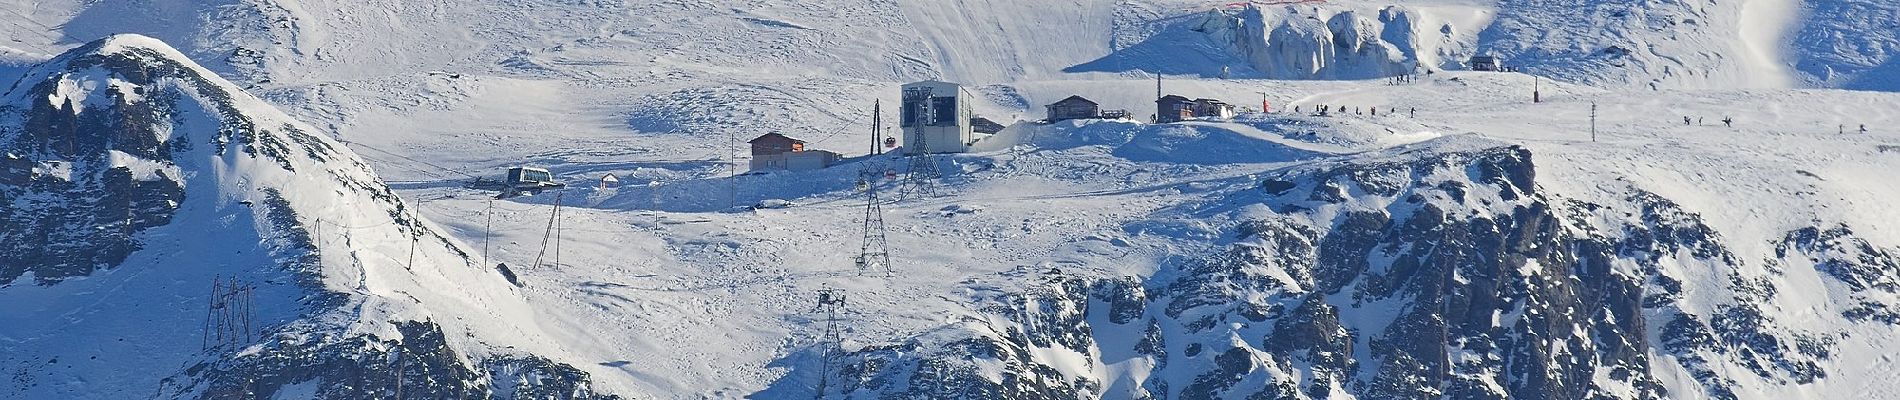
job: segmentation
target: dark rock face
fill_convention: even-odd
[[[410,322],[397,325],[401,338],[378,338],[373,335],[346,337],[327,336],[308,338],[287,335],[274,338],[269,351],[193,366],[189,372],[203,378],[184,386],[167,379],[169,390],[160,397],[186,397],[195,389],[199,399],[267,399],[295,389],[296,396],[321,399],[407,398],[428,399],[496,398],[519,399],[620,399],[613,395],[598,393],[588,387],[589,375],[572,367],[534,356],[493,358],[482,361],[478,366],[470,365],[446,343],[440,327],[430,322]]]
[[[1738,380],[1799,385],[1825,378],[1837,333],[1792,327],[1774,319],[1777,267],[1801,259],[1855,291],[1893,293],[1900,285],[1897,251],[1874,248],[1842,228],[1798,230],[1776,245],[1781,254],[1763,271],[1738,258],[1700,217],[1659,196],[1632,189],[1622,203],[1604,205],[1557,198],[1536,187],[1531,153],[1516,146],[1461,151],[1419,150],[1317,163],[1267,173],[1258,194],[1238,194],[1204,209],[1232,209],[1235,202],[1265,205],[1275,213],[1231,222],[1232,243],[1201,259],[1169,264],[1151,278],[1098,280],[1085,299],[1072,283],[1062,295],[982,309],[1011,321],[956,345],[970,350],[935,353],[913,347],[869,348],[854,355],[861,372],[911,378],[901,386],[883,377],[860,382],[871,393],[941,384],[927,367],[971,359],[1001,359],[1004,376],[1052,377],[1092,374],[1112,391],[1016,391],[1017,398],[1048,398],[1052,394],[1155,399],[1318,399],[1346,397],[1390,399],[1657,399],[1696,395],[1668,392],[1652,368],[1688,371],[1704,397],[1735,400]],[[1026,355],[1039,348],[1061,348],[1099,356],[1104,364],[1138,358],[1141,372],[1050,370]],[[1847,319],[1892,322],[1891,308],[1870,294],[1842,313]],[[962,374],[950,386],[998,387]],[[975,397],[1000,398],[990,389]]]
[[[136,177],[127,167],[111,167],[111,151],[160,163],[169,163],[173,152],[193,146],[184,135],[162,140],[156,131],[176,105],[177,97],[158,95],[140,102],[127,99],[125,93],[112,91],[111,107],[83,109],[68,99],[62,105],[44,101],[32,102],[30,110],[4,109],[7,114],[22,113],[23,125],[5,127],[5,152],[39,171],[14,170],[8,184],[0,185],[0,203],[15,205],[0,209],[0,223],[13,228],[0,230],[0,242],[8,247],[0,252],[0,284],[11,282],[27,272],[33,273],[38,284],[46,285],[116,265],[140,247],[133,235],[148,228],[168,224],[184,193],[180,178],[158,172],[156,177]],[[121,67],[114,74],[140,85],[150,84],[153,74],[134,68],[123,68],[130,59],[101,56],[71,60],[76,68]],[[54,98],[62,76],[40,82],[26,82],[30,96],[38,99]]]
[[[37,68],[4,97],[12,102],[0,105],[0,285],[0,289],[29,274],[37,285],[58,286],[61,281],[120,266],[142,246],[140,232],[175,224],[216,226],[205,221],[177,221],[188,200],[206,207],[213,196],[187,200],[192,185],[218,185],[213,169],[234,166],[239,159],[262,161],[261,168],[329,175],[337,192],[353,191],[385,203],[393,228],[467,258],[460,247],[414,218],[389,189],[378,181],[343,175],[353,168],[367,173],[367,167],[332,144],[290,123],[272,123],[239,104],[242,94],[160,49],[143,47],[151,41],[105,39],[82,46]],[[253,272],[288,273],[301,289],[292,322],[262,328],[266,338],[263,344],[241,349],[226,344],[206,350],[198,364],[184,371],[137,371],[168,377],[154,398],[255,399],[280,397],[333,399],[392,398],[617,399],[589,388],[590,376],[574,367],[529,354],[474,359],[450,346],[442,327],[430,321],[363,321],[394,325],[399,337],[343,333],[355,294],[332,292],[321,282],[326,272],[309,228],[280,188],[258,186],[258,202],[244,201],[236,211],[261,216],[255,243],[239,243],[232,246],[261,246],[276,263],[252,266]],[[84,100],[67,100],[75,82],[99,86]],[[317,171],[295,171],[313,165],[342,168]]]
[[[1791,264],[1799,261],[1812,263],[1814,269],[1838,281],[1851,291],[1852,302],[1842,314],[1850,320],[1879,322],[1900,327],[1900,304],[1883,299],[1876,294],[1886,294],[1888,299],[1900,294],[1900,249],[1886,249],[1875,247],[1857,236],[1845,225],[1824,229],[1816,227],[1805,228],[1789,232],[1786,238],[1776,243],[1776,256]]]
[[[1164,311],[1188,333],[1231,332],[1249,340],[1242,346],[1214,342],[1213,360],[1172,360],[1169,365],[1213,364],[1178,394],[1186,399],[1257,395],[1263,398],[1322,398],[1344,393],[1373,398],[1590,398],[1598,369],[1623,371],[1621,379],[1641,398],[1660,398],[1661,388],[1648,376],[1638,279],[1614,273],[1600,252],[1609,248],[1566,232],[1561,215],[1535,192],[1529,152],[1515,147],[1478,152],[1437,154],[1404,160],[1349,164],[1315,171],[1287,171],[1271,180],[1309,182],[1299,189],[1285,189],[1265,202],[1283,216],[1241,223],[1241,241],[1227,252],[1194,266],[1168,285],[1178,294]],[[1348,192],[1393,199],[1382,209],[1349,206]],[[1336,207],[1331,220],[1313,218],[1309,211]],[[1286,374],[1307,374],[1298,382]],[[1597,255],[1577,251],[1596,247]]]
[[[1130,289],[1091,285],[1084,280],[1072,278],[1053,278],[1033,294],[1000,294],[984,309],[1010,321],[1002,324],[979,321],[968,322],[966,327],[948,328],[898,344],[863,348],[845,355],[842,370],[830,379],[841,384],[824,395],[890,399],[1071,399],[1091,397],[1100,391],[1100,383],[1085,378],[1076,380],[1031,355],[1037,349],[1063,349],[1091,358],[1093,341],[1086,319],[1090,293]]]

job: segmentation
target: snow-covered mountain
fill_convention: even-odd
[[[1438,398],[1880,398],[1893,394],[1900,285],[1900,179],[1900,96],[1829,88],[1893,90],[1894,5],[1868,0],[1621,1],[1341,0],[1237,6],[1168,0],[978,2],[724,1],[150,1],[0,0],[9,42],[0,43],[0,153],[6,153],[0,204],[0,398],[464,398]],[[896,104],[899,84],[924,78],[962,82],[981,98],[975,112],[1013,126],[938,164],[946,175],[931,197],[879,178],[896,274],[860,274],[852,264],[864,240],[860,176],[902,176],[908,159],[867,153],[873,101]],[[1153,111],[1157,72],[1164,92],[1246,105],[1268,100],[1277,112],[1168,124],[1103,120],[1036,124],[1044,105],[1075,94],[1139,116]],[[779,131],[851,157],[826,171],[745,173],[744,139]],[[209,339],[211,281],[255,284],[257,337],[222,346]],[[548,166],[570,189],[502,200],[463,184],[517,165]],[[819,289],[841,289],[848,299],[835,329],[843,355],[827,362],[827,323],[815,303]],[[1473,54],[1496,54],[1529,74],[1464,72]],[[597,187],[609,173],[626,185]]]
[[[217,77],[156,39],[122,34],[89,43],[27,70],[0,104],[0,140],[6,150],[6,182],[0,188],[0,241],[8,244],[0,263],[0,322],[8,327],[0,338],[0,364],[10,365],[7,398],[227,398],[233,395],[344,398],[407,397],[594,398],[587,374],[554,360],[560,348],[545,346],[522,297],[505,272],[482,266],[480,256],[420,217],[347,148]],[[241,328],[204,319],[215,313],[214,282],[252,286],[240,301],[221,303],[240,312]],[[213,341],[214,330],[234,338]]]

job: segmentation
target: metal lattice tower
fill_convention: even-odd
[[[905,92],[905,107],[914,107],[913,114],[916,118],[912,122],[920,125],[915,138],[907,138],[906,147],[912,146],[908,139],[915,139],[916,152],[910,156],[904,184],[906,194],[919,194],[927,196],[935,195],[935,182],[942,175],[930,151],[927,142],[927,133],[921,127],[934,124],[923,122],[936,116],[932,100],[932,92],[927,88]]]
[[[826,288],[819,291],[818,302],[816,311],[823,314],[824,330],[819,343],[822,358],[821,375],[816,389],[815,398],[821,400],[828,394],[834,381],[834,375],[842,371],[842,331],[840,325],[840,315],[843,311],[845,296],[842,289]]]
[[[876,171],[867,170],[860,172],[860,185],[865,188],[866,203],[863,224],[863,238],[861,250],[855,261],[859,274],[864,275],[880,270],[888,277],[895,273],[890,261],[889,248],[881,205],[881,200],[878,195]]]
[[[868,163],[860,172],[858,184],[865,194],[866,205],[863,220],[863,238],[861,250],[855,261],[859,274],[864,275],[876,270],[882,270],[887,277],[895,273],[890,262],[889,249],[880,198],[878,192],[878,180],[882,169],[880,165]],[[873,147],[882,135],[881,126],[881,109],[874,105],[873,130]]]
[[[202,341],[202,349],[210,349],[230,345],[240,345],[248,342],[252,339],[255,310],[253,306],[254,285],[238,282],[234,277],[228,281],[220,277],[214,277],[213,287],[208,306]]]

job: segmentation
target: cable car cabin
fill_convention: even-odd
[[[537,194],[546,189],[564,187],[564,184],[554,181],[551,173],[547,169],[527,167],[513,167],[508,170],[505,181],[506,185],[500,198],[512,197],[524,193]]]

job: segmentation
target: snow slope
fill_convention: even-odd
[[[536,302],[588,329],[604,367],[597,376],[623,376],[648,393],[690,393],[694,396],[807,397],[816,381],[816,340],[822,329],[810,297],[820,287],[844,288],[851,295],[845,345],[872,365],[931,365],[933,354],[959,359],[972,357],[955,349],[986,341],[1036,340],[1010,332],[1031,321],[1005,311],[1023,305],[1011,295],[1046,293],[1059,305],[1092,290],[1047,289],[1048,282],[1144,279],[1150,292],[1179,274],[1184,262],[1221,249],[1236,226],[1267,211],[1230,204],[1258,198],[1259,182],[1280,168],[1400,145],[1451,153],[1508,145],[1522,146],[1536,159],[1535,190],[1552,205],[1573,201],[1608,207],[1574,228],[1618,233],[1649,205],[1631,193],[1652,193],[1695,219],[1734,260],[1772,260],[1782,273],[1763,272],[1764,261],[1617,261],[1618,268],[1657,267],[1659,276],[1704,285],[1686,289],[1683,305],[1651,308],[1645,337],[1654,382],[1675,396],[1715,395],[1710,387],[1729,387],[1742,398],[1857,395],[1884,390],[1858,377],[1879,375],[1891,354],[1877,347],[1895,334],[1890,323],[1843,317],[1860,299],[1886,298],[1878,291],[1855,291],[1783,248],[1795,231],[1842,224],[1875,249],[1893,249],[1896,242],[1892,212],[1877,206],[1897,190],[1881,173],[1897,160],[1880,146],[1899,140],[1890,132],[1836,134],[1836,124],[1884,126],[1899,118],[1880,107],[1900,100],[1890,95],[1831,91],[1771,92],[1793,101],[1764,109],[1745,105],[1764,91],[1674,92],[1638,97],[1583,86],[1546,85],[1543,104],[1527,105],[1526,75],[1456,73],[1398,87],[1364,82],[1177,82],[1179,88],[1214,91],[1232,83],[1266,84],[1278,93],[1309,93],[1286,105],[1379,105],[1383,113],[1324,117],[1247,115],[1237,121],[1154,125],[1110,121],[1018,126],[984,144],[987,152],[943,160],[951,174],[940,198],[909,198],[885,206],[900,274],[892,279],[859,276],[852,267],[862,203],[851,201],[858,163],[823,171],[659,182],[649,187],[574,190],[563,196],[564,262],[524,273]],[[1827,357],[1808,358],[1825,377],[1768,369],[1759,377],[1745,368],[1752,356],[1694,346],[1666,345],[1662,324],[1682,314],[1706,324],[1725,307],[1745,303],[1724,277],[1695,275],[1710,267],[1768,280],[1781,293],[1760,310],[1776,343],[1792,343],[1803,335],[1834,338]],[[1049,347],[1003,365],[1047,365],[1054,374],[1099,383],[1094,395],[1122,399],[1146,379],[1142,361],[1119,362],[1140,328],[1105,324],[1095,306],[1076,306],[1061,318],[1084,318],[1096,333],[1073,356]],[[491,210],[480,192],[429,188],[431,214],[476,235],[487,215],[494,215],[498,259],[529,260],[537,251],[554,194],[521,199],[539,210],[500,202]],[[859,397],[931,393],[910,371],[865,369]],[[1141,80],[1116,83],[1044,82],[1011,86],[1013,93],[1035,100],[1090,87],[1108,93],[1141,90]],[[753,205],[774,199],[792,200],[793,208],[727,212],[728,204]],[[1701,357],[1724,381],[1700,381],[1686,355]],[[1589,142],[1589,103],[1599,103],[1600,141]],[[1196,375],[1166,375],[1177,391]],[[1707,118],[1699,125],[1683,126],[1677,114]],[[900,169],[899,159],[858,160]],[[903,386],[876,382],[879,377],[914,380]],[[1738,118],[1734,129],[1714,121],[1727,114]],[[1203,337],[1167,334],[1171,344]],[[1417,119],[1388,110],[1419,108]],[[1836,294],[1817,297],[1792,295],[1818,290]],[[727,374],[709,374],[706,365],[722,365]],[[622,360],[676,360],[624,365]],[[1360,164],[1350,155],[1333,163]],[[1365,394],[1347,384],[1342,394]],[[1406,152],[1381,156],[1406,161]]]
[[[1716,396],[1713,387],[1728,386],[1742,398],[1875,396],[1889,392],[1891,326],[1876,313],[1843,322],[1858,303],[1893,304],[1876,265],[1900,243],[1892,179],[1896,98],[1881,93],[1740,88],[1788,84],[1879,89],[1886,64],[1884,2],[1808,2],[1790,19],[1775,2],[1409,2],[1382,19],[1391,2],[1335,1],[1322,8],[1261,8],[1260,22],[1352,12],[1364,60],[1327,59],[1271,72],[1272,51],[1319,52],[1338,35],[1309,29],[1297,44],[1204,27],[1211,21],[1248,23],[1250,15],[1211,15],[1197,2],[864,3],[816,0],[752,2],[434,2],[286,1],[101,3],[0,1],[0,9],[26,16],[4,27],[18,53],[56,54],[107,32],[140,31],[161,38],[320,132],[330,132],[420,209],[369,203],[420,214],[453,240],[417,255],[455,269],[425,280],[397,270],[405,231],[374,230],[388,239],[358,250],[392,276],[371,297],[390,304],[392,319],[363,319],[387,340],[397,321],[431,316],[457,354],[536,354],[586,373],[603,391],[628,397],[808,398],[817,376],[815,290],[834,286],[850,293],[845,344],[865,373],[859,396],[911,394],[1003,381],[1002,371],[1051,378],[1047,393],[1133,398],[1157,375],[1178,393],[1219,361],[1184,357],[1190,341],[1207,353],[1258,344],[1271,326],[1222,312],[1243,326],[1177,335],[1168,324],[1169,357],[1133,353],[1147,329],[1108,323],[1093,285],[1119,280],[1159,294],[1193,261],[1231,250],[1241,225],[1272,210],[1259,191],[1264,177],[1322,161],[1347,165],[1407,157],[1401,149],[1450,154],[1516,144],[1533,154],[1538,195],[1603,206],[1584,227],[1618,233],[1644,222],[1632,193],[1653,193],[1697,220],[1738,263],[1689,257],[1660,264],[1633,257],[1617,265],[1690,284],[1681,303],[1645,309],[1648,376],[1674,397]],[[860,166],[901,170],[902,160],[874,157],[821,172],[725,177],[746,160],[733,144],[775,130],[854,156],[865,154],[871,101],[895,104],[899,82],[933,77],[966,82],[988,100],[978,113],[1005,121],[1038,119],[1043,105],[1075,93],[1139,115],[1150,112],[1154,82],[1149,70],[1168,74],[1165,91],[1250,105],[1264,94],[1278,110],[1325,105],[1380,111],[1329,117],[1276,114],[1158,126],[1121,121],[1018,127],[981,145],[985,152],[948,158],[942,197],[909,197],[885,207],[900,274],[888,279],[852,271],[863,210],[853,188]],[[1669,345],[1660,327],[1672,320],[1711,323],[1741,302],[1730,276],[1694,271],[1728,271],[1779,289],[1771,301],[1755,301],[1765,337],[1742,333]],[[490,203],[492,193],[461,189],[461,182],[521,163],[548,166],[576,189]],[[1530,75],[1455,73],[1468,55],[1497,52],[1531,72],[1597,87],[1543,82],[1544,104],[1529,105]],[[33,338],[30,364],[79,358],[54,333],[74,328],[42,325],[6,335]],[[1834,338],[1825,357],[1779,348],[1791,366],[1810,361],[1826,377],[1781,368],[1753,343],[1792,347],[1797,335]],[[999,346],[1022,355],[965,364],[935,363],[1001,342],[1060,336],[1063,346]],[[1386,85],[1367,64],[1444,70],[1407,85]],[[169,372],[209,356],[152,352],[142,365]],[[309,214],[385,221],[375,209],[330,206]],[[148,295],[203,292],[203,275],[158,286]],[[75,308],[81,291],[41,292],[18,283],[7,293],[33,293]],[[611,172],[631,185],[606,191],[582,188]],[[508,263],[523,287],[498,286],[494,263]],[[1599,105],[1600,142],[1588,142],[1590,103]],[[482,268],[465,267],[449,249],[487,256]],[[1345,204],[1388,204],[1390,199],[1349,192]],[[790,209],[743,210],[766,200],[791,200]],[[1297,375],[1235,373],[1252,384]],[[185,326],[168,332],[166,347],[192,338]],[[476,288],[471,301],[440,288],[465,284]],[[139,391],[162,377],[123,375]],[[135,318],[121,314],[84,320],[107,326]],[[60,379],[60,369],[32,367],[41,381]],[[192,309],[202,297],[154,302]],[[31,394],[63,395],[91,390],[37,388]],[[1367,313],[1353,323],[1383,324],[1384,316]],[[1369,394],[1343,380],[1337,394]],[[1048,327],[1090,325],[1091,335]],[[979,370],[959,376],[925,366]],[[385,363],[365,374],[391,376]],[[1176,372],[1152,373],[1166,359]],[[1632,384],[1615,395],[1640,397]]]

